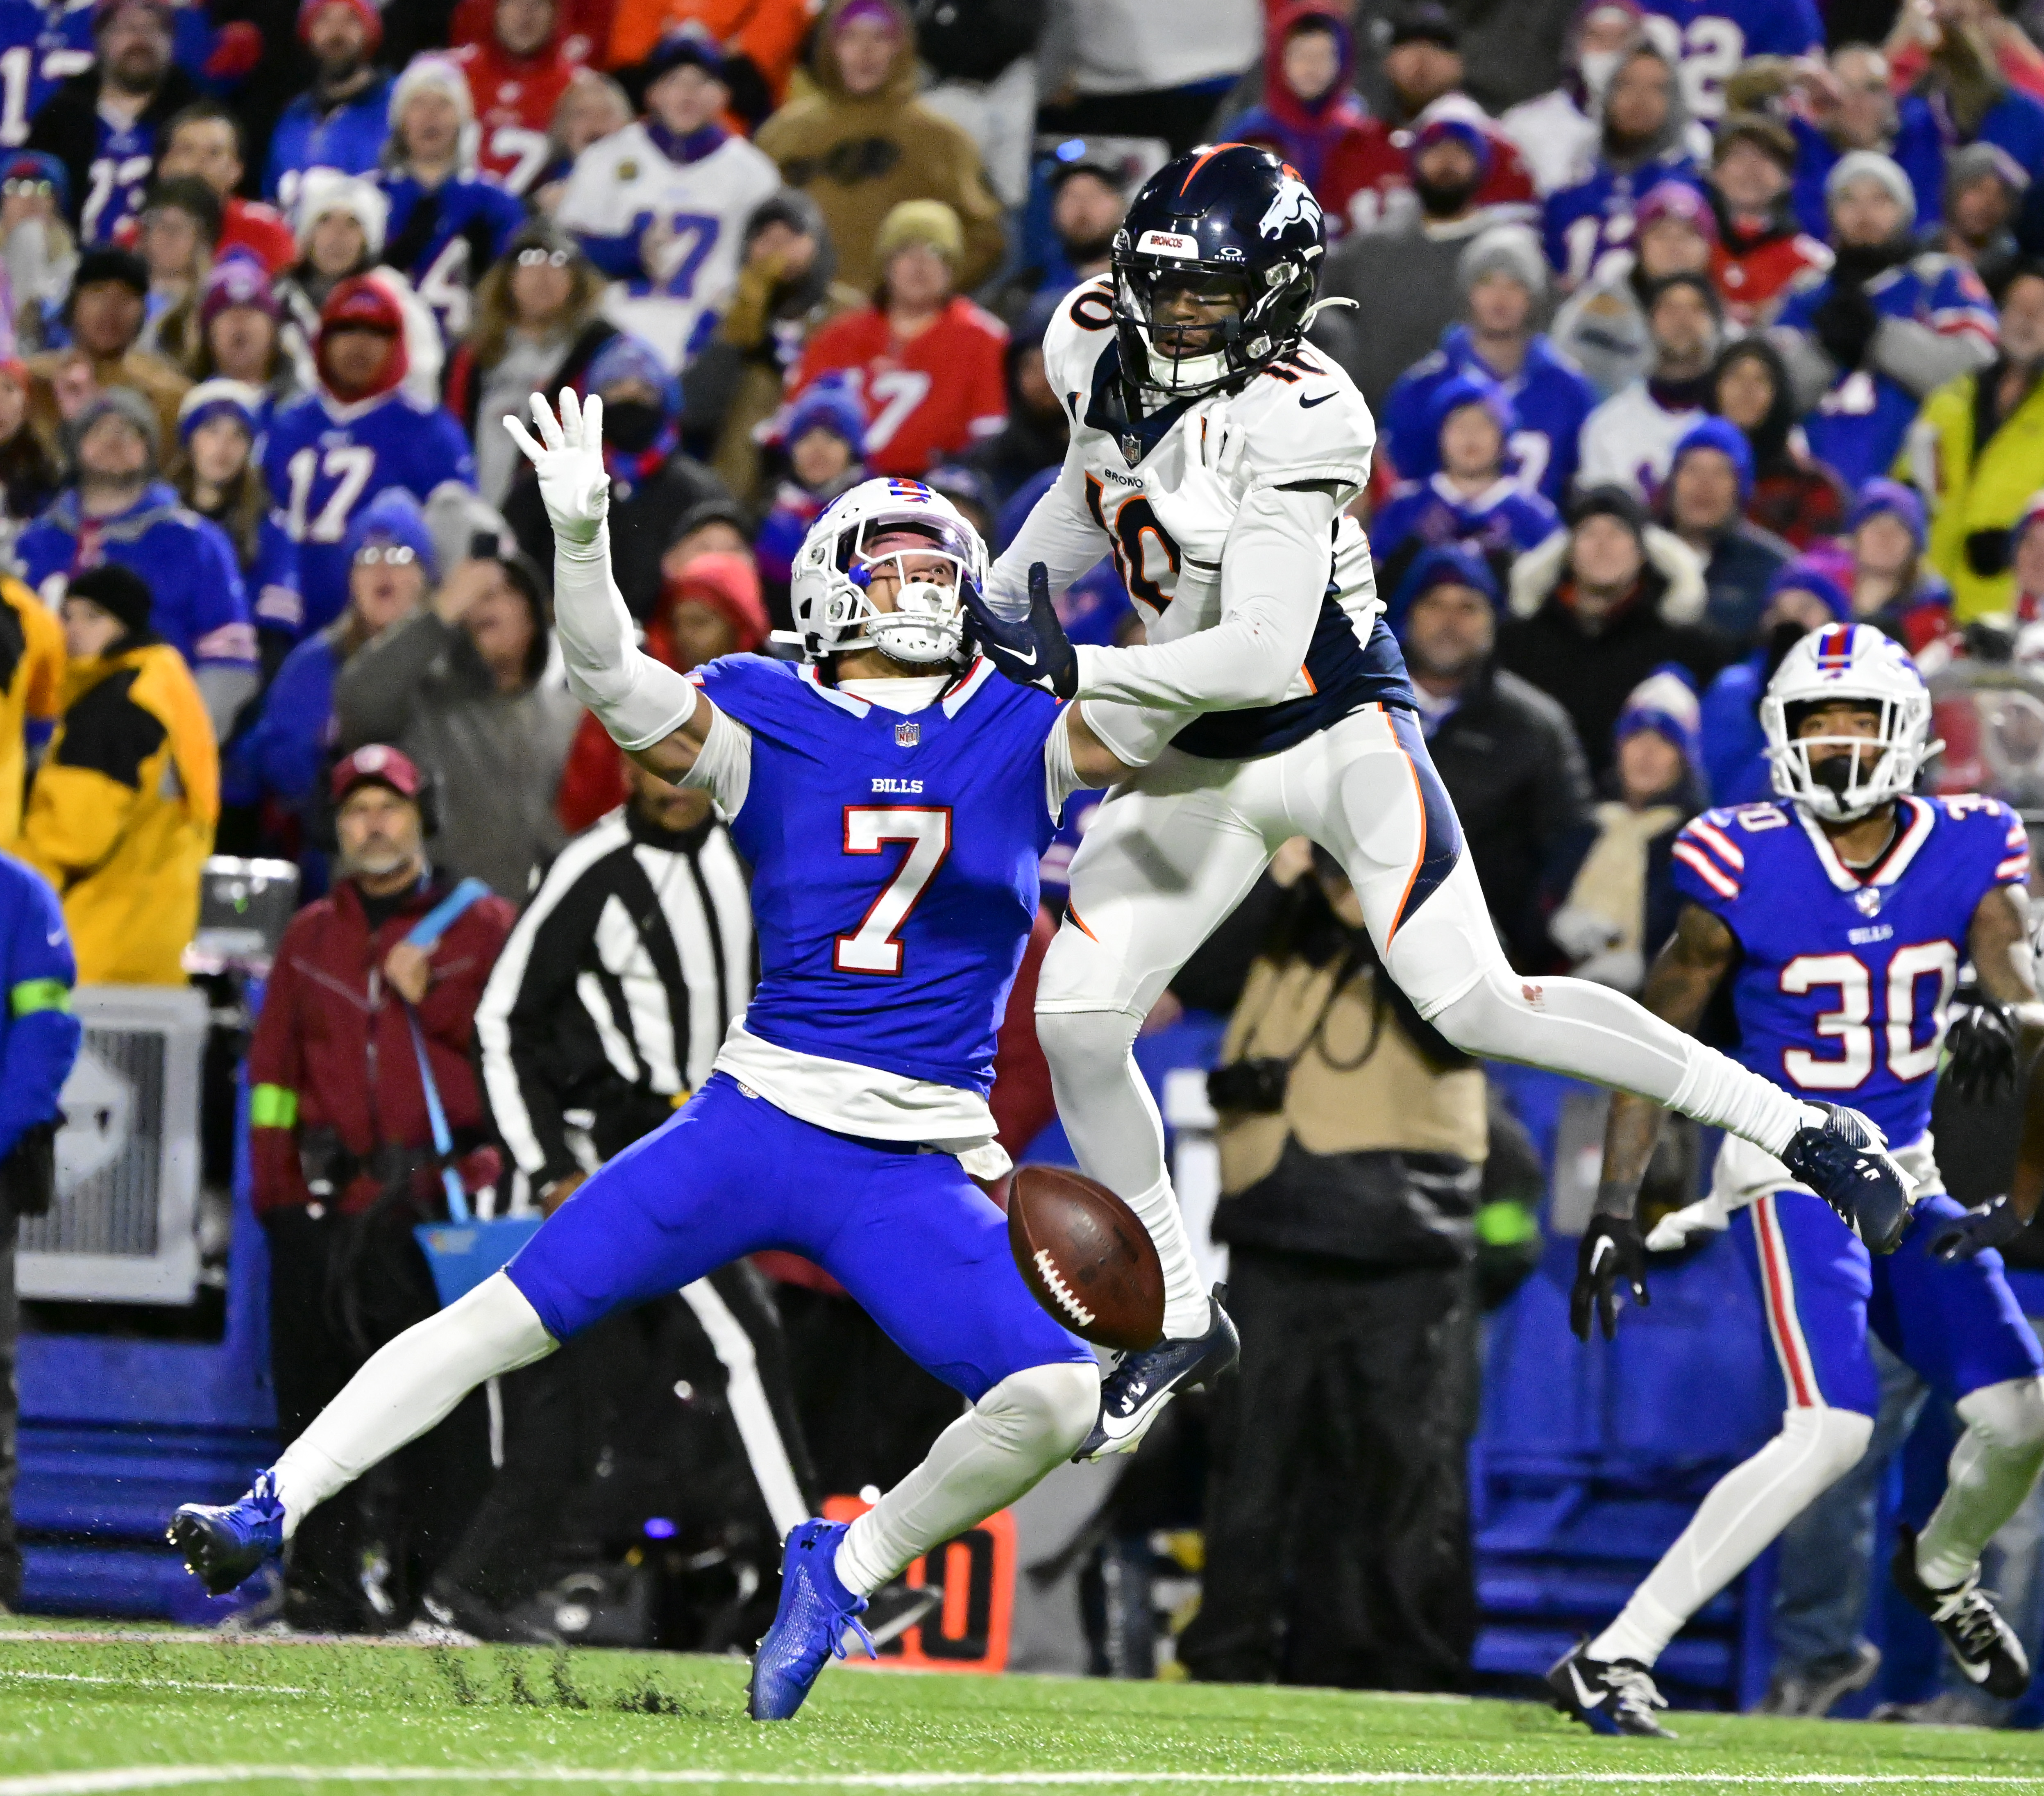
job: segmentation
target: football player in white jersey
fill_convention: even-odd
[[[1800,1101],[1604,987],[1570,979],[1521,979],[1500,951],[1449,798],[1431,765],[1400,651],[1382,619],[1365,537],[1345,510],[1367,483],[1375,426],[1347,375],[1303,341],[1324,241],[1320,209],[1298,173],[1265,149],[1232,144],[1194,151],[1165,166],[1139,194],[1115,242],[1112,272],[1075,290],[1045,335],[1045,370],[1071,425],[1064,467],[974,602],[982,647],[1009,677],[1085,701],[1088,724],[1137,775],[1109,791],[1072,862],[1071,907],[1043,966],[1036,1014],[1061,1114],[1083,1168],[1128,1200],[1153,1234],[1166,1272],[1165,1339],[1116,1366],[1082,1457],[1132,1448],[1174,1392],[1225,1371],[1239,1351],[1232,1323],[1201,1289],[1165,1165],[1160,1119],[1130,1053],[1135,1030],[1183,962],[1249,890],[1283,840],[1306,834],[1343,863],[1383,962],[1424,1016],[1465,1052],[1540,1065],[1633,1092],[1749,1140],[1791,1164],[1881,1252],[1900,1238],[1909,1188],[1873,1127],[1853,1112]],[[1143,645],[1071,647],[1050,598],[1112,551],[1147,630]]]
[[[590,147],[575,160],[559,205],[556,221],[578,237],[593,262],[616,282],[605,309],[613,321],[647,339],[677,371],[722,309],[737,279],[745,225],[758,206],[781,187],[779,171],[770,157],[717,122],[728,100],[720,52],[700,33],[682,29],[664,36],[644,63],[646,115]]]

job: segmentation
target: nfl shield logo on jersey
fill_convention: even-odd
[[[1881,890],[1875,886],[1862,886],[1854,894],[1854,901],[1857,907],[1864,915],[1871,917],[1877,914],[1881,909],[1882,899]]]
[[[920,722],[914,721],[897,721],[894,727],[894,736],[897,747],[904,748],[915,748],[920,742]]]

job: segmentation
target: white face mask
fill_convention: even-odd
[[[1586,51],[1581,54],[1579,64],[1581,74],[1590,96],[1598,106],[1601,106],[1604,96],[1615,74],[1623,54],[1621,51]]]

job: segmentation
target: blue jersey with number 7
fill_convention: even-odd
[[[785,1048],[987,1094],[991,1087],[996,1036],[1038,905],[1038,862],[1055,829],[1047,789],[1044,745],[1059,706],[1050,695],[1007,683],[977,660],[939,701],[905,717],[824,685],[814,668],[746,656],[713,661],[697,677],[713,703],[752,733],[750,783],[730,833],[754,869],[752,897],[762,970],[744,1020],[747,1032]]]
[[[2015,813],[1993,798],[1962,795],[1899,801],[1895,836],[1885,852],[1866,869],[1846,868],[1821,830],[1788,804],[1765,803],[1708,812],[1685,827],[1673,848],[1675,883],[1685,898],[1716,914],[1737,937],[1741,954],[1731,991],[1741,1040],[1734,1054],[1747,1067],[1800,1094],[1852,1106],[1870,1116],[1896,1147],[1912,1144],[1926,1133],[1947,1011],[1976,911],[1992,888],[2027,881],[2027,837]]]

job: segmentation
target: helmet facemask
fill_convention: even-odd
[[[1911,790],[1928,753],[1930,703],[1927,692],[1900,695],[1842,692],[1819,699],[1788,702],[1769,696],[1760,707],[1775,791],[1823,821],[1850,822],[1865,817]],[[1797,735],[1812,713],[1834,703],[1850,704],[1880,714],[1876,735]]]
[[[946,522],[925,518],[910,522],[878,517],[843,533],[838,547],[843,586],[832,594],[829,620],[840,627],[840,650],[871,647],[905,664],[936,666],[955,663],[962,654],[965,625],[962,600],[966,583],[977,579],[973,549]],[[897,583],[892,610],[878,610],[869,594],[873,578],[885,570]],[[906,536],[917,538],[875,550],[872,544]]]
[[[1282,262],[1265,271],[1269,284],[1261,294],[1252,293],[1247,271],[1196,263],[1166,262],[1120,247],[1114,260],[1115,313],[1122,343],[1124,369],[1140,387],[1171,400],[1201,397],[1251,371],[1296,343],[1312,290],[1311,277]],[[1166,321],[1159,316],[1159,306],[1174,292],[1191,290],[1204,297],[1218,298],[1224,286],[1237,303],[1234,314],[1207,321]]]

